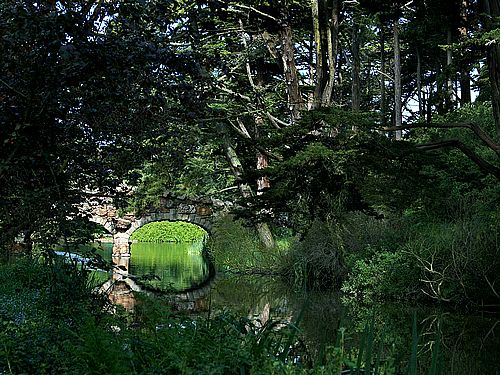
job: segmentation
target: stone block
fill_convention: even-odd
[[[173,208],[175,206],[175,202],[171,199],[164,199],[163,203],[161,203],[162,206],[166,208]]]
[[[171,209],[168,214],[168,220],[177,220],[177,210],[173,209]]]
[[[122,219],[118,219],[116,223],[116,228],[119,230],[124,230],[128,229],[131,225],[131,222],[128,220]]]
[[[208,216],[212,214],[212,209],[207,206],[198,206],[196,211],[198,215],[203,216]]]
[[[179,212],[177,213],[185,214],[194,213],[196,212],[196,208],[194,205],[184,204],[180,204],[177,211]]]

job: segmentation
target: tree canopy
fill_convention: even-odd
[[[500,98],[498,91],[498,0],[413,2],[315,0],[310,3],[290,0],[273,2],[204,0],[194,2],[153,0],[137,2],[76,1],[26,2],[4,1],[0,7],[1,33],[0,126],[0,223],[4,241],[78,216],[76,207],[89,193],[114,194],[124,186],[137,186],[135,202],[127,202],[137,209],[153,203],[156,195],[166,188],[193,195],[206,194],[239,201],[253,219],[283,224],[301,230],[316,216],[326,218],[347,210],[363,210],[377,216],[421,206],[425,200],[458,185],[460,193],[487,190],[499,180]]]

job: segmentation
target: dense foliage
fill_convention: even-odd
[[[0,255],[32,254],[34,243],[48,264],[46,269],[36,262],[1,265],[2,279],[0,372],[148,373],[160,370],[212,372],[295,371],[279,332],[223,316],[207,324],[164,320],[162,315],[137,314],[139,329],[129,329],[107,313],[103,298],[94,298],[84,272],[54,259],[54,245],[62,243],[69,252],[91,239],[95,228],[81,209],[90,198],[112,198],[122,212],[154,206],[165,189],[193,196],[208,195],[233,202],[235,221],[228,215],[219,222],[209,247],[220,269],[283,274],[297,289],[342,289],[347,300],[367,303],[390,299],[434,301],[452,306],[498,308],[500,299],[499,223],[500,219],[500,7],[497,0],[386,1],[228,1],[224,0],[64,1],[33,2],[4,0],[0,4]],[[134,233],[135,240],[191,240],[202,235],[182,226],[176,231],[155,224]],[[227,347],[204,345],[225,340]],[[285,232],[288,242],[273,240]]]
[[[112,374],[130,373],[139,374],[162,373],[197,374],[213,373],[268,374],[272,373],[301,374],[317,373],[324,374],[340,373],[340,369],[347,365],[352,368],[358,354],[341,340],[339,346],[331,349],[331,354],[323,364],[313,367],[300,358],[308,356],[299,339],[300,332],[294,324],[286,324],[276,320],[258,321],[225,313],[221,313],[209,319],[194,320],[175,314],[160,300],[137,295],[138,303],[133,315],[117,308],[111,309],[104,297],[92,293],[92,283],[74,283],[89,280],[85,277],[77,277],[75,268],[63,262],[50,267],[33,261],[20,261],[3,267],[0,271],[1,290],[0,329],[0,371],[8,373],[37,373]],[[393,370],[394,364],[388,362],[378,367],[388,373]],[[373,364],[383,353],[379,351],[372,354]],[[369,357],[362,355],[364,361]]]
[[[130,239],[142,242],[191,242],[204,239],[207,234],[205,230],[196,225],[185,222],[172,222],[163,221],[159,222],[155,222],[149,223],[141,227],[131,234]]]
[[[161,22],[155,15],[160,10],[154,6],[140,6],[130,3],[117,4],[110,2],[96,4],[84,1],[30,3],[4,0],[0,7],[1,42],[0,111],[0,138],[2,146],[0,153],[0,233],[2,244],[10,243],[17,236],[23,233],[28,243],[33,233],[52,232],[52,238],[43,234],[43,241],[58,242],[61,236],[70,236],[72,231],[87,220],[78,211],[78,205],[91,193],[117,195],[117,188],[125,182],[132,182],[138,178],[131,172],[152,157],[150,142],[156,138],[175,136],[180,130],[171,121],[195,112],[189,109],[190,99],[185,90],[193,91],[195,71],[189,64],[189,53],[169,48],[164,37],[154,32]],[[165,20],[173,14],[165,7],[161,12]],[[68,229],[68,216],[77,224]]]

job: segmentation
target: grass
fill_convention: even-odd
[[[264,273],[269,274],[278,273],[281,255],[287,251],[288,241],[285,237],[278,239],[276,248],[270,250],[265,248],[261,243],[253,227],[246,225],[243,220],[235,220],[231,215],[226,215],[217,222],[214,227],[214,235],[207,241],[207,246],[217,268],[221,271],[229,271],[241,273]]]

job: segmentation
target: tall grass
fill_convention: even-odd
[[[133,315],[115,308],[114,313],[93,295],[84,278],[79,282],[75,278],[84,276],[65,265],[48,266],[23,260],[0,268],[0,373],[9,373],[136,374],[162,373],[197,374],[225,374],[229,373],[250,374],[394,374],[399,371],[393,345],[389,339],[391,332],[386,332],[375,315],[368,320],[359,339],[355,340],[345,328],[336,329],[337,340],[334,345],[325,347],[320,361],[308,361],[309,346],[304,344],[301,328],[302,314],[290,323],[271,317],[265,320],[257,320],[224,312],[196,320],[174,314],[163,300],[139,295],[137,308]],[[408,363],[408,374],[423,374],[436,375],[442,372],[441,338],[437,333],[432,352],[420,354],[416,317],[414,317],[411,331],[413,336]],[[29,303],[19,304],[12,298],[16,295],[26,296]],[[420,356],[417,368],[417,352]]]
[[[336,223],[328,222],[315,221],[302,240],[294,242],[291,246],[288,253],[283,257],[281,271],[297,288],[316,289],[324,289],[333,288],[340,289],[340,285],[346,274],[346,269],[344,259],[344,250],[343,245],[338,236],[338,227]]]

